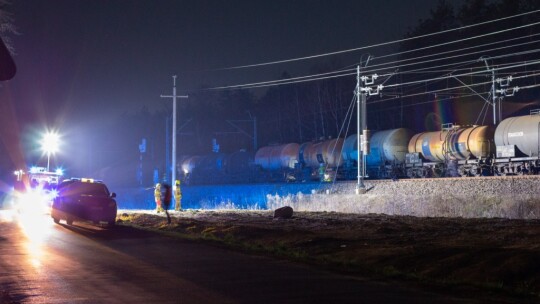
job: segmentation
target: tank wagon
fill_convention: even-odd
[[[511,117],[501,121],[497,127],[491,126],[456,126],[450,125],[437,132],[427,132],[416,134],[411,138],[405,164],[408,177],[474,176],[487,175],[511,175],[538,174],[540,170],[540,110],[531,111],[530,115]]]
[[[215,153],[204,155],[188,157],[184,158],[180,165],[183,175],[183,180],[189,184],[218,184],[233,183],[254,182],[258,181],[259,176],[253,161],[253,154],[245,151],[240,151],[229,154],[221,153]]]
[[[448,124],[443,126],[441,131],[416,133],[406,128],[401,128],[374,132],[369,140],[369,152],[366,157],[366,171],[369,178],[415,178],[428,177],[536,174],[540,173],[540,110],[533,112],[529,115],[507,118],[497,126],[474,125],[464,126]],[[284,182],[316,180],[353,179],[357,177],[358,159],[357,135],[353,134],[344,139],[340,138],[311,142],[265,146],[259,149],[255,155],[242,150],[231,154],[216,153],[202,156],[185,157],[181,163],[181,169],[185,180],[196,184],[255,182]]]
[[[441,131],[416,133],[406,128],[401,128],[374,132],[370,138],[369,153],[366,157],[366,170],[369,178],[383,178],[406,177],[412,178],[427,177],[498,175],[531,174],[540,174],[540,109],[528,115],[508,118],[502,121],[497,127],[489,125],[457,125],[449,124],[443,125]],[[317,169],[324,165],[324,173],[338,178],[353,179],[357,176],[358,157],[357,135],[353,134],[344,139],[334,139],[316,143],[310,142],[299,145],[297,169],[301,168],[310,175],[312,179],[318,179]],[[294,166],[288,166],[291,170]]]
[[[340,138],[311,142],[306,142],[301,144],[291,143],[280,145],[267,146],[259,149],[255,155],[255,163],[260,169],[261,175],[265,175],[268,181],[291,181],[317,180],[321,178],[331,179],[337,176],[339,168],[342,166],[343,161],[341,153],[344,140]]]
[[[507,118],[500,123],[495,131],[494,138],[496,146],[496,158],[493,165],[495,175],[521,174],[538,174],[540,166],[540,110],[533,110],[530,115]]]
[[[405,175],[404,168],[405,159],[408,152],[408,145],[410,140],[413,135],[413,131],[405,128],[387,130],[374,132],[369,140],[369,152],[366,157],[367,176],[375,178],[388,178],[401,177]],[[353,134],[346,138],[343,147],[342,155],[345,163],[344,165],[348,178],[354,178],[357,176],[358,152],[357,134]]]
[[[299,161],[299,167],[302,171],[302,179],[311,178],[309,179],[331,180],[337,177],[339,168],[341,168],[343,161],[341,154],[344,141],[341,137],[336,139],[330,139],[317,142],[309,142],[301,144],[299,148],[299,153],[298,157]]]
[[[255,155],[254,163],[261,168],[261,173],[267,176],[267,181],[291,181],[296,180],[296,171],[298,167],[299,144],[295,143],[288,143],[290,144],[268,146],[260,148]]]
[[[406,156],[406,171],[408,177],[430,177],[453,176],[471,176],[488,175],[491,169],[491,160],[495,151],[495,147],[493,139],[494,127],[490,126],[462,126],[449,124],[445,126],[441,131],[419,133],[414,135],[409,142],[408,149],[409,153]]]

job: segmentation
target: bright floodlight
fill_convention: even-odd
[[[59,143],[59,137],[57,133],[51,132],[49,132],[45,134],[43,139],[41,143],[43,152],[47,153],[47,170],[49,173],[50,157],[51,153],[55,153],[58,151]]]

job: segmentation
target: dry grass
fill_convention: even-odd
[[[193,210],[185,212],[173,212],[173,223],[167,226],[165,216],[142,212],[127,212],[118,218],[125,224],[154,230],[181,237],[208,240],[250,252],[264,253],[356,274],[382,276],[433,283],[448,286],[468,286],[486,291],[495,290],[530,296],[537,299],[540,293],[540,274],[535,270],[540,268],[540,220],[517,220],[494,218],[436,218],[371,214],[364,215],[327,212],[295,212],[294,218],[287,220],[274,220],[271,211],[246,211],[230,210],[208,211]]]

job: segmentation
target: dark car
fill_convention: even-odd
[[[110,193],[107,187],[103,182],[90,179],[70,179],[64,181],[57,186],[57,195],[53,200],[51,216],[56,224],[62,219],[70,226],[74,221],[91,221],[97,225],[101,222],[105,222],[112,227],[115,223],[117,211],[117,204],[115,200],[116,194]]]

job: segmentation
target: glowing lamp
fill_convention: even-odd
[[[45,134],[41,144],[42,151],[46,153],[47,155],[47,171],[49,172],[50,159],[50,155],[55,153],[58,151],[59,143],[59,136],[57,133],[53,132],[49,132]]]

